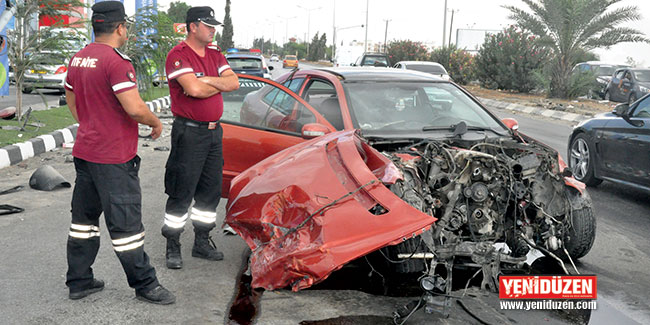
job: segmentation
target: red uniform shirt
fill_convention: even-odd
[[[176,79],[180,76],[189,73],[193,73],[199,78],[205,76],[217,77],[230,68],[227,61],[216,46],[208,45],[205,50],[205,56],[201,57],[188,45],[183,41],[169,52],[166,61],[166,70],[168,81],[171,100],[171,110],[174,116],[179,116],[193,120],[206,122],[219,120],[223,112],[223,101],[221,93],[204,99],[191,97],[185,95],[182,87]]]
[[[66,90],[74,92],[79,125],[76,139],[72,154],[76,157],[95,163],[112,164],[118,164],[127,162],[137,154],[138,134],[138,123],[129,117],[116,97],[117,94],[137,87],[134,69],[128,57],[122,55],[109,45],[98,43],[91,43],[72,57],[69,64],[65,85]]]

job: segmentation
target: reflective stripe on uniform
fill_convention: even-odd
[[[144,244],[145,231],[141,232],[141,233],[131,236],[125,238],[117,239],[112,240],[113,246],[115,251],[121,252],[134,249],[139,247]]]
[[[216,212],[204,211],[199,210],[193,207],[192,206],[191,212],[191,216],[190,218],[195,221],[198,221],[204,223],[215,223],[217,214]]]
[[[133,82],[127,81],[129,82],[123,82],[112,86],[112,88],[114,92],[118,91],[122,89],[128,88],[137,85]]]
[[[223,65],[225,66],[221,66],[218,70],[219,75],[220,74],[227,69],[230,69],[230,66],[228,65]]]
[[[100,237],[99,227],[97,226],[91,225],[71,224],[70,229],[69,236],[73,238],[82,239],[88,239],[94,237]]]
[[[168,226],[169,227],[177,229],[179,228],[183,228],[188,217],[188,216],[187,212],[186,214],[180,217],[177,217],[169,214],[165,214],[164,220],[164,224]]]
[[[179,75],[180,75],[184,73],[193,72],[193,69],[191,68],[184,68],[173,72],[169,74],[168,75],[168,79],[172,79]]]
[[[65,82],[65,86],[71,89],[73,89],[73,88],[69,83],[68,84],[66,80]]]
[[[69,234],[69,236],[74,238],[81,239],[88,239],[92,237],[99,237],[101,233],[97,232],[78,232],[70,231]]]

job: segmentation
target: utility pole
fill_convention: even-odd
[[[446,32],[447,14],[447,0],[445,0],[444,5],[444,10],[443,29],[443,36],[441,46],[444,47],[446,39]]]
[[[366,21],[365,26],[366,26],[364,44],[364,52],[368,51],[367,50],[367,46],[368,24],[368,14],[369,4],[369,0],[367,0],[366,9]]]
[[[387,37],[388,23],[392,20],[390,19],[386,19],[384,20],[386,24],[385,29],[384,47],[384,53],[388,52],[387,51],[387,47],[386,43],[387,41]]]
[[[332,38],[333,42],[332,49],[331,59],[332,63],[334,59],[334,55],[336,47],[336,21],[335,17],[336,11],[336,0],[333,0],[333,31]]]
[[[297,16],[289,17],[276,16],[279,18],[284,19],[285,19],[286,23],[285,30],[285,37],[283,43],[283,47],[288,41],[288,21],[291,19],[297,18]]]
[[[454,13],[458,11],[459,10],[456,9],[452,10],[452,12],[450,25],[449,38],[448,45],[450,48],[451,44],[452,33],[453,27],[453,23]]]
[[[318,10],[322,8],[323,7],[313,8],[306,8],[299,5],[296,6],[307,11],[308,15],[308,21],[307,36],[305,37],[305,41],[307,44],[307,54],[309,54],[309,43],[308,38],[311,37],[310,34],[310,15],[311,11]]]

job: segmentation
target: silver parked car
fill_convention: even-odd
[[[444,66],[436,62],[424,61],[400,61],[393,66],[394,68],[403,69],[413,70],[428,73],[442,78],[445,80],[450,80],[449,75]]]

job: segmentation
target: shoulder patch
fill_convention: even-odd
[[[126,55],[122,53],[116,48],[114,48],[115,52],[123,58],[124,60],[131,61],[131,59]]]

